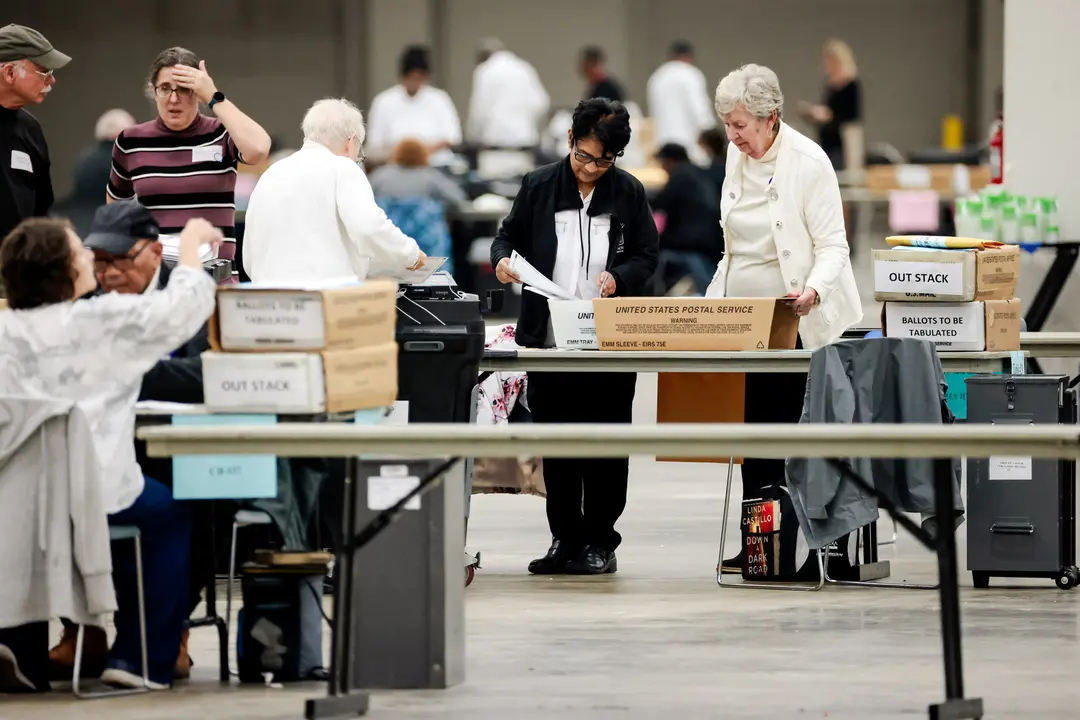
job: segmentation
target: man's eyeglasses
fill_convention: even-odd
[[[187,99],[191,97],[193,93],[192,88],[174,87],[167,85],[154,86],[154,91],[157,97],[161,99],[168,99],[174,91],[179,99]]]
[[[617,157],[609,158],[597,158],[579,149],[574,145],[574,156],[580,163],[587,165],[593,162],[598,169],[607,169],[611,167],[615,164]]]
[[[135,261],[143,251],[152,244],[146,241],[134,254],[126,255],[112,255],[105,253],[95,253],[94,268],[96,273],[104,273],[110,266],[122,272],[128,271],[134,268]]]
[[[38,75],[47,81],[49,79],[54,77],[54,71],[50,70],[45,71],[41,71],[32,68],[32,72]]]

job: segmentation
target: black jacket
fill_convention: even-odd
[[[200,330],[186,343],[173,352],[170,357],[158,361],[153,368],[144,375],[140,393],[139,400],[150,400],[200,404],[204,401],[201,353],[209,350],[208,325],[204,324]],[[158,286],[164,289],[167,285],[172,269],[162,263]]]
[[[722,255],[723,241],[720,219],[720,194],[705,170],[689,162],[680,162],[671,172],[667,184],[653,200],[654,209],[666,213],[665,227],[660,239],[660,248],[667,250],[687,251],[700,253],[713,261],[718,261]]]
[[[606,268],[616,280],[616,296],[632,296],[646,294],[657,266],[658,248],[657,232],[644,188],[638,180],[618,167],[612,167],[597,182],[588,211],[590,217],[610,212],[612,219]],[[558,245],[553,217],[557,211],[580,209],[583,205],[568,156],[561,161],[541,167],[526,175],[509,214],[503,222],[491,247],[491,261],[493,267],[516,251],[523,256],[541,273],[552,278]],[[541,347],[546,339],[549,313],[546,299],[534,293],[523,292],[516,337],[518,344],[529,347]]]

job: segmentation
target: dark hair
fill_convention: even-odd
[[[657,152],[656,157],[662,160],[669,160],[675,162],[686,162],[690,160],[686,149],[683,145],[675,143],[667,143],[660,148]]]
[[[400,74],[403,76],[413,71],[417,71],[430,72],[430,59],[428,49],[424,46],[413,45],[406,48],[401,57],[400,66],[401,69]]]
[[[199,67],[200,59],[194,52],[181,47],[171,47],[158,54],[153,63],[149,74],[148,81],[151,86],[156,85],[159,73],[162,69],[179,65],[195,68]]]
[[[622,103],[604,98],[597,97],[581,101],[575,109],[572,118],[572,137],[577,141],[593,136],[599,141],[605,153],[617,156],[622,154],[631,139],[630,117],[628,111]]]
[[[672,57],[692,56],[694,51],[691,43],[684,39],[679,39],[672,42],[669,48],[669,55]]]
[[[605,54],[603,49],[598,46],[591,45],[585,47],[581,52],[582,60],[589,63],[598,64],[605,62]]]
[[[722,158],[726,156],[728,141],[725,133],[718,128],[709,128],[700,133],[699,142],[706,147],[717,157]]]
[[[73,299],[75,290],[74,281],[72,275],[72,254],[68,236],[69,224],[65,221],[41,218],[32,218],[23,221],[5,237],[0,247],[0,278],[4,286],[9,307],[13,309],[29,309]]]

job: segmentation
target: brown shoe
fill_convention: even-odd
[[[104,629],[96,626],[85,626],[84,631],[81,678],[98,678],[105,668],[108,655],[107,637]],[[65,624],[62,636],[58,644],[49,651],[50,676],[55,679],[70,679],[73,672],[76,654],[77,636],[78,626]]]
[[[178,656],[174,669],[174,679],[189,679],[190,673],[193,663],[188,652],[189,629],[184,629],[181,636],[180,645]]]

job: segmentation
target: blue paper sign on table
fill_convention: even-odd
[[[238,499],[275,498],[278,492],[277,460],[274,455],[182,455],[173,458],[173,498],[180,500]],[[278,423],[276,415],[258,414],[210,414],[206,415],[176,415],[172,417],[172,425],[203,426],[270,425]]]

